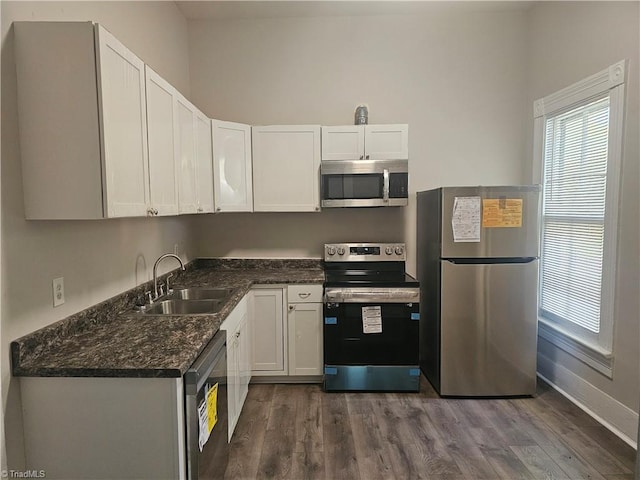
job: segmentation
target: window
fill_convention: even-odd
[[[541,224],[541,252],[538,314],[540,322],[540,335],[607,375],[611,375],[614,291],[616,255],[617,212],[622,135],[622,119],[624,100],[624,76],[625,62],[620,62],[605,70],[563,90],[535,102],[535,155],[536,169],[543,193]]]

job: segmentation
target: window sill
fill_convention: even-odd
[[[613,366],[613,354],[597,346],[586,342],[563,330],[558,326],[543,319],[539,319],[538,335],[554,345],[572,355],[602,374],[611,379]]]

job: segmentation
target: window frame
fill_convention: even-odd
[[[546,119],[586,104],[598,98],[609,97],[609,123],[607,172],[604,225],[604,241],[600,316],[600,332],[595,334],[577,325],[566,326],[559,322],[538,316],[539,328],[539,336],[566,351],[606,376],[612,378],[613,360],[613,339],[615,312],[615,285],[617,268],[617,247],[618,209],[621,177],[620,173],[622,155],[626,68],[626,60],[622,60],[605,69],[576,83],[534,102],[534,137],[533,170],[534,180],[543,185],[544,196],[544,166]],[[538,303],[540,300],[541,283],[538,287]],[[542,227],[539,234],[542,242]]]

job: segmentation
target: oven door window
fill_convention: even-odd
[[[324,330],[324,358],[325,364],[336,365],[413,365],[418,363],[418,345],[419,321],[413,320],[411,314],[419,312],[419,304],[393,304],[344,303],[334,305],[324,305],[324,316],[335,320],[325,321]],[[381,306],[382,333],[363,333],[362,308],[366,306]]]
[[[375,199],[383,197],[383,174],[327,174],[323,175],[323,199],[331,200],[352,199]]]

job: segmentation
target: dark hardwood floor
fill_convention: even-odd
[[[633,480],[635,456],[633,449],[539,379],[537,397],[510,399],[441,399],[423,378],[420,394],[378,393],[324,393],[319,385],[250,385],[248,397],[231,443],[226,479],[325,479],[329,480],[422,479],[446,480],[549,479]]]

